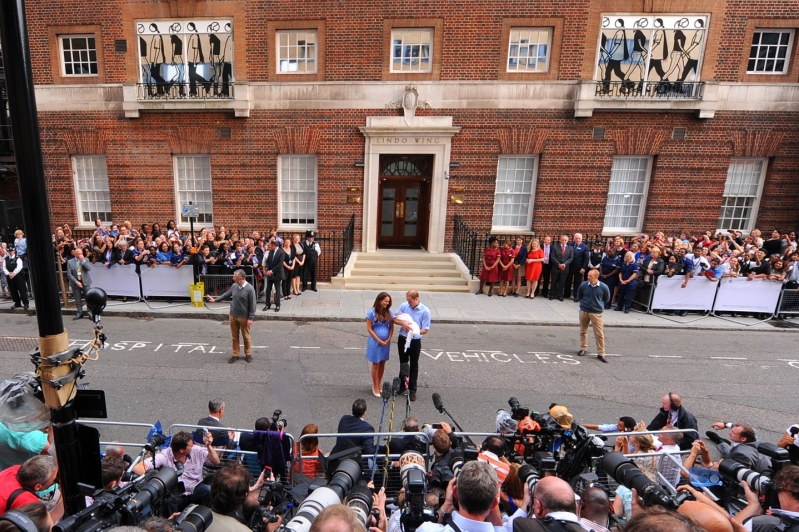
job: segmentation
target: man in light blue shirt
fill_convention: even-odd
[[[406,294],[406,302],[401,304],[398,309],[397,314],[408,314],[419,327],[419,334],[408,337],[411,327],[409,323],[394,318],[394,323],[401,327],[398,337],[398,348],[401,367],[401,376],[403,391],[405,388],[404,377],[408,378],[407,388],[409,392],[410,401],[416,401],[418,370],[418,365],[421,349],[421,337],[428,333],[431,321],[429,309],[421,303],[418,291],[410,289]],[[410,340],[410,347],[406,350],[405,345]],[[406,376],[404,369],[410,364]]]

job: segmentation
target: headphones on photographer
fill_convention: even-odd
[[[676,412],[680,407],[681,406],[677,405],[672,395],[672,392],[668,392],[668,395],[670,403],[669,408],[670,406],[670,410]]]
[[[23,532],[38,532],[38,529],[29,516],[23,512],[18,510],[10,510],[0,516],[0,520],[6,520],[10,522]]]

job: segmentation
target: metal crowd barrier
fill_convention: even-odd
[[[634,291],[632,299],[632,309],[647,313],[650,312],[656,286],[656,283],[643,283],[637,284],[636,290]]]
[[[199,275],[199,281],[204,284],[204,292],[203,297],[205,303],[205,296],[209,295],[215,297],[222,295],[225,292],[233,285],[233,270],[228,273],[203,274]],[[253,266],[247,266],[240,268],[245,270],[245,279],[256,289],[256,295],[260,294],[260,287],[257,280]],[[218,307],[211,308],[206,304],[206,308],[213,311],[228,310],[229,304]]]
[[[783,316],[787,319],[791,319],[799,317],[799,289],[783,289],[777,307],[776,315]],[[786,318],[791,315],[794,318]]]

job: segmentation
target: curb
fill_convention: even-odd
[[[217,319],[221,321],[226,321],[227,317],[226,311],[217,313],[211,312],[181,312],[159,313],[140,311],[118,311],[106,309],[103,315],[107,317],[121,317],[139,319],[143,318],[158,319]],[[692,323],[676,324],[660,327],[650,324],[605,324],[605,328],[619,328],[666,329],[701,331],[724,331],[745,330],[750,332],[767,333],[799,333],[799,328],[746,329],[736,329],[728,327],[708,326],[698,326]],[[309,322],[345,322],[360,323],[364,319],[357,317],[310,316],[296,316],[288,314],[279,315],[267,314],[256,314],[254,321]],[[554,322],[540,321],[536,322],[524,321],[492,320],[470,320],[469,325],[496,325],[574,327],[580,326],[578,322],[573,323],[560,321]],[[443,324],[463,324],[468,322],[463,320],[442,318],[436,318],[434,323]],[[0,309],[0,314],[23,314],[10,309]],[[74,313],[74,309],[62,309],[62,316],[67,317]]]

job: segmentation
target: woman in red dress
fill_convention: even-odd
[[[502,244],[500,251],[499,278],[500,278],[500,293],[501,297],[506,297],[508,288],[511,281],[513,280],[514,272],[515,271],[513,266],[515,258],[510,241],[506,240]]]
[[[534,238],[531,242],[526,261],[526,268],[525,277],[527,281],[527,293],[526,298],[533,299],[538,282],[541,276],[544,258],[544,252],[541,248],[538,240]]]
[[[480,276],[480,286],[477,295],[482,294],[484,286],[488,283],[489,287],[488,296],[492,296],[494,284],[499,281],[499,269],[500,252],[498,239],[492,236],[489,240],[489,246],[485,249],[482,262],[482,270]]]

